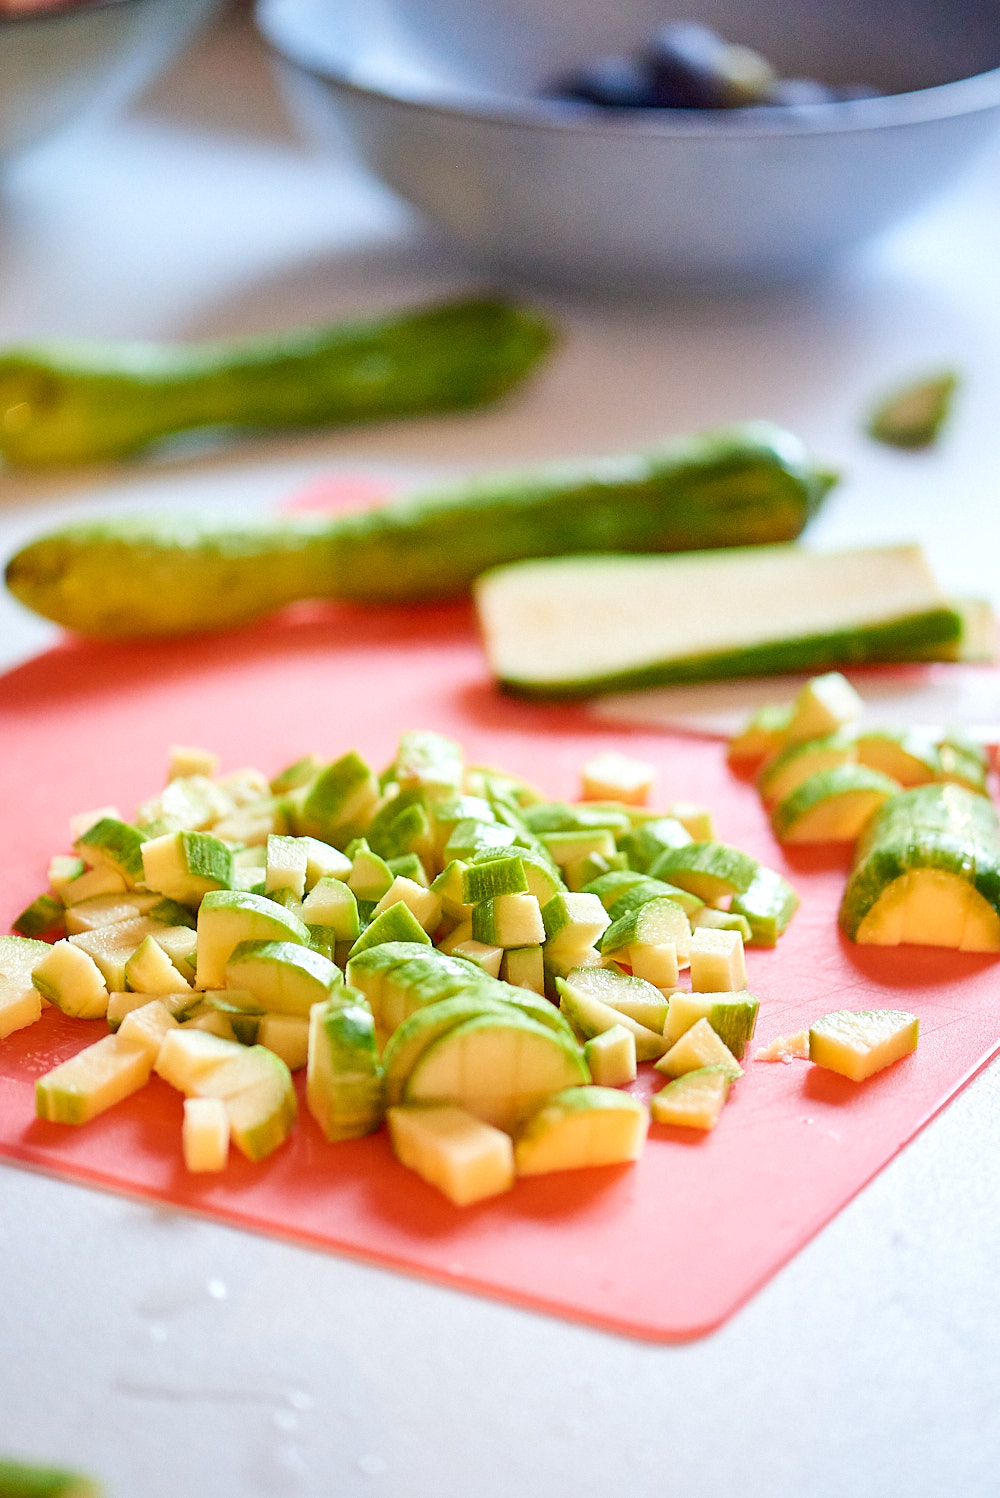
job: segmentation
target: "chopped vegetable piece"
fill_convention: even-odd
[[[452,1104],[427,1106],[395,1106],[388,1110],[387,1117],[393,1148],[400,1161],[438,1189],[457,1206],[465,1206],[509,1190],[514,1182],[514,1156],[512,1143],[508,1134]]]
[[[866,827],[857,848],[839,912],[839,924],[846,936],[862,944],[893,945],[912,943],[986,952],[1000,951],[1000,826],[995,808],[987,798],[956,785],[927,785],[901,792],[885,802]]]
[[[878,405],[868,419],[867,433],[879,442],[905,449],[927,448],[935,443],[951,412],[954,396],[959,386],[959,375],[954,371],[946,371],[909,384],[893,392]]]
[[[553,1095],[521,1125],[515,1137],[514,1148],[515,1168],[518,1175],[537,1175],[554,1171],[634,1162],[642,1152],[649,1125],[649,1115],[645,1106],[635,1098],[610,1088],[592,1085],[571,1087]]]
[[[228,1162],[230,1127],[225,1105],[221,1098],[209,1097],[191,1097],[185,1099],[182,1129],[182,1146],[185,1165],[189,1171],[200,1173],[222,1171]]]
[[[961,637],[962,619],[935,582],[920,548],[902,546],[819,553],[788,546],[754,546],[683,556],[574,556],[518,562],[486,573],[475,585],[476,602],[491,670],[506,689],[531,698],[580,698],[623,689],[876,661],[911,659],[954,645]]]
[[[653,766],[617,751],[607,751],[584,763],[582,774],[582,792],[585,800],[616,799],[629,805],[645,806],[657,774]]]
[[[667,1017],[663,1029],[663,1037],[666,1044],[671,1046],[703,1017],[725,1044],[736,1060],[741,1060],[754,1032],[759,1006],[758,1000],[745,989],[737,992],[710,992],[686,993],[678,991],[671,995]]]
[[[688,1071],[668,1084],[650,1099],[650,1113],[656,1123],[711,1131],[716,1125],[729,1094],[731,1079],[724,1066],[708,1065]]]
[[[107,1035],[38,1079],[35,1090],[37,1116],[48,1121],[76,1125],[83,1124],[145,1085],[152,1070],[155,1054],[143,1038],[123,1036],[120,1032]]]
[[[604,1087],[621,1087],[635,1080],[637,1073],[636,1043],[634,1034],[624,1025],[618,1024],[586,1041],[584,1048],[584,1056],[595,1084]]]
[[[708,1019],[703,1017],[683,1033],[680,1037],[655,1064],[656,1069],[675,1077],[704,1066],[721,1066],[732,1081],[744,1075],[742,1069],[731,1052],[712,1027]]]
[[[900,789],[897,782],[878,772],[861,765],[849,763],[813,774],[773,808],[771,815],[772,828],[779,841],[791,844],[820,843],[853,843],[872,814]]]
[[[812,1024],[809,1031],[809,1059],[816,1064],[856,1081],[861,1081],[916,1050],[918,1042],[918,1018],[905,1012],[885,1010],[861,1011],[842,1010],[826,1015]]]
[[[699,992],[733,992],[745,989],[747,979],[742,936],[738,930],[722,930],[700,927],[692,932],[690,948],[690,974],[692,990]]]

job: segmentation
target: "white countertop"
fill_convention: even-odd
[[[392,1495],[396,1498],[591,1498],[685,1492],[704,1498],[923,1498],[996,1494],[1000,1431],[995,1392],[1000,1366],[1000,1085],[991,1067],[720,1333],[687,1347],[649,1346],[357,1264],[0,1166],[0,1450],[65,1461],[103,1477],[111,1498]],[[538,294],[566,327],[563,348],[530,390],[495,411],[365,431],[286,438],[102,472],[0,476],[0,552],[67,514],[136,504],[263,505],[335,467],[430,473],[621,449],[752,415],[782,420],[849,475],[810,534],[820,544],[917,537],[925,542],[948,589],[1000,599],[997,414],[1000,409],[1000,146],[927,213],[829,281],[745,297],[615,304]],[[343,160],[304,141],[285,110],[244,13],[234,12],[131,114],[22,161],[0,185],[0,342],[51,335],[184,337],[279,328],[476,287],[481,278]],[[937,452],[911,457],[875,447],[859,433],[864,410],[887,383],[942,365],[957,365],[965,380],[953,423]],[[0,666],[22,660],[49,642],[50,629],[0,598]]]

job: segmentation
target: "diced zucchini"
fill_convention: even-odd
[[[292,914],[265,897],[239,891],[217,890],[206,894],[199,907],[197,933],[197,969],[196,986],[201,989],[221,988],[225,982],[225,966],[235,948],[243,941],[289,941],[309,946],[309,928]]]
[[[111,1032],[117,1031],[126,1016],[131,1013],[154,1002],[161,1004],[174,1019],[183,1020],[191,1009],[199,1003],[199,996],[190,990],[168,994],[152,995],[129,991],[113,992],[109,994],[106,1018]]]
[[[483,900],[474,906],[472,914],[472,928],[473,940],[502,948],[515,948],[541,944],[546,939],[546,929],[537,899],[529,893],[509,893]]]
[[[627,857],[630,868],[646,874],[659,855],[669,849],[686,846],[693,841],[692,836],[678,819],[662,816],[654,820],[647,822],[622,836],[620,840],[620,847]]]
[[[376,904],[373,915],[377,918],[395,906],[403,904],[425,932],[433,932],[440,923],[442,911],[441,899],[434,891],[405,877],[395,876],[391,885]],[[409,939],[403,935],[397,939]]]
[[[617,851],[613,832],[606,828],[594,828],[547,832],[540,833],[540,840],[556,864],[562,869],[595,854],[610,859]]]
[[[304,837],[299,840],[304,846],[306,851],[306,868],[305,889],[310,892],[319,880],[326,878],[346,881],[351,872],[352,862],[341,850],[335,848],[331,845],[311,837]]]
[[[270,780],[269,787],[272,793],[277,796],[283,796],[312,782],[323,769],[323,763],[315,756],[310,754],[299,759],[287,766]]]
[[[786,742],[813,740],[835,733],[853,723],[861,716],[864,704],[858,692],[840,672],[832,671],[810,679],[800,690],[793,701],[791,718],[785,733]]]
[[[594,943],[610,925],[610,919],[599,898],[593,894],[559,892],[541,908],[546,941],[546,956],[551,959]]]
[[[373,1015],[359,994],[352,997],[347,990],[348,1003],[340,996],[314,1006],[310,1011],[307,1072],[307,1099],[309,1110],[329,1141],[359,1137],[373,1131],[382,1122],[384,1107],[383,1073],[378,1058]]]
[[[637,942],[631,943],[618,960],[626,962],[635,977],[646,980],[661,990],[669,991],[676,987],[679,977],[678,953],[675,940],[657,943]]]
[[[116,818],[104,817],[75,840],[74,848],[89,866],[109,868],[121,875],[129,889],[144,879],[142,848],[145,838],[137,828]]]
[[[99,896],[108,895],[122,896],[126,893],[127,887],[124,877],[108,865],[88,870],[63,886],[60,891],[61,897],[68,908]]]
[[[660,897],[668,897],[686,913],[690,920],[695,913],[706,908],[703,900],[689,891],[659,879],[645,875],[639,877],[634,885],[626,888],[607,905],[611,921],[616,921],[649,900]]]
[[[353,855],[350,873],[346,881],[358,900],[369,900],[376,903],[392,885],[393,876],[384,859],[364,844]]]
[[[33,984],[33,974],[42,960],[48,957],[52,949],[47,943],[17,935],[0,935],[0,1040],[37,1020],[41,1017],[42,997],[41,990]]]
[[[679,905],[669,897],[656,897],[642,904],[615,920],[601,935],[600,950],[605,957],[615,958],[621,952],[623,961],[628,962],[628,951],[635,945],[649,948],[672,944],[677,958],[686,962],[691,942],[691,930],[688,918]]]
[[[647,801],[656,777],[655,768],[647,763],[617,751],[606,751],[585,762],[582,769],[582,793],[585,800],[616,800],[626,804],[644,806]]]
[[[185,1166],[190,1171],[200,1173],[222,1171],[228,1162],[230,1134],[229,1120],[224,1102],[221,1098],[207,1097],[190,1097],[185,1099],[182,1129],[182,1147]]]
[[[265,893],[270,894],[276,890],[289,889],[297,899],[302,900],[305,893],[308,858],[307,840],[283,835],[271,834],[266,841]]]
[[[584,1055],[595,1084],[602,1087],[617,1087],[624,1086],[635,1080],[637,1073],[637,1061],[635,1036],[625,1025],[618,1024],[585,1042]]]
[[[336,941],[354,941],[360,933],[360,926],[357,898],[348,885],[340,879],[329,876],[322,876],[314,884],[302,903],[301,918],[310,928],[320,925],[332,928]]]
[[[816,1064],[856,1081],[863,1080],[916,1050],[918,1042],[918,1018],[905,1012],[884,1010],[860,1011],[841,1010],[824,1016],[812,1024],[809,1031],[809,1059]]]
[[[309,1023],[308,1017],[280,1014],[265,1014],[259,1021],[254,1039],[247,1043],[257,1043],[272,1051],[283,1060],[292,1073],[307,1066]]]
[[[238,944],[226,960],[224,972],[226,988],[245,990],[254,995],[264,1010],[282,1014],[308,1016],[313,1004],[325,1002],[342,983],[342,974],[334,963],[311,949],[298,943],[278,940],[248,940]]]
[[[351,946],[348,955],[352,958],[369,947],[385,942],[418,942],[422,939],[430,946],[430,937],[405,903],[401,901],[391,905],[375,917]]]
[[[587,968],[570,972],[566,978],[556,978],[556,986],[560,999],[560,1008],[572,1026],[588,1039],[620,1025],[630,1030],[635,1039],[637,1060],[654,1060],[664,1055],[668,1048],[661,1035],[635,1019],[627,1011],[613,1007],[603,996],[612,985],[598,982],[595,975],[600,971],[610,976],[611,970]]]
[[[858,762],[857,742],[849,733],[842,732],[815,739],[792,742],[764,763],[757,778],[757,788],[765,804],[771,806],[784,799],[813,774],[845,764]]]
[[[478,968],[485,974],[493,978],[499,978],[505,948],[501,946],[476,940],[470,937],[459,942],[452,943],[449,949],[451,955],[463,958]]]
[[[509,1130],[537,1108],[551,1094],[591,1080],[581,1051],[551,1030],[517,1013],[497,1013],[469,1018],[429,1045],[419,1057],[404,1087],[404,1102],[447,1102],[463,1108],[485,1121]]]
[[[835,768],[819,771],[804,781],[788,796],[773,807],[771,815],[772,828],[778,840],[790,844],[854,842],[871,815],[888,799],[899,791],[898,783],[879,772],[858,764],[847,763]]]
[[[106,1036],[38,1079],[35,1089],[36,1113],[39,1118],[58,1123],[83,1124],[144,1086],[149,1078],[155,1057],[149,1046],[142,1040],[115,1033]]]
[[[432,948],[427,948],[424,953],[395,964],[386,971],[382,980],[379,1007],[372,1006],[378,1032],[389,1036],[414,1010],[459,994],[485,991],[487,987],[482,969],[470,961],[444,954]]]
[[[163,1041],[170,1030],[176,1028],[178,1022],[166,1004],[158,998],[153,998],[131,1010],[123,1016],[115,1033],[120,1035],[123,1041],[146,1047],[149,1053],[150,1067],[154,1064]]]
[[[737,1061],[741,1060],[753,1035],[760,1002],[745,989],[739,991],[685,993],[678,991],[671,996],[668,1013],[663,1029],[664,1042],[671,1047],[700,1020],[705,1019]]]
[[[356,752],[351,751],[327,766],[304,788],[299,804],[295,799],[301,792],[291,792],[290,800],[296,805],[296,831],[342,848],[351,838],[364,833],[378,799],[379,791],[377,780],[363,759]]]
[[[51,894],[43,893],[30,903],[12,923],[14,931],[25,938],[40,938],[46,935],[61,936],[66,935],[65,908],[62,901]]]
[[[745,916],[731,910],[727,911],[703,905],[690,918],[692,932],[698,929],[738,932],[745,945],[749,942],[753,934],[749,920]]]
[[[743,990],[746,985],[746,969],[742,936],[738,930],[718,930],[700,927],[692,932],[690,951],[690,976],[692,989],[698,992],[733,992]]]
[[[653,877],[664,879],[696,895],[707,904],[717,904],[749,889],[759,865],[751,856],[736,848],[720,842],[690,842],[684,846],[666,850],[655,860],[649,871]]]
[[[465,866],[460,886],[462,903],[471,906],[495,897],[528,892],[528,882],[524,864],[521,857],[513,853],[509,856],[503,856]]]
[[[87,1019],[101,1017],[106,1014],[109,996],[108,987],[101,969],[91,955],[67,939],[48,947],[45,955],[32,967],[31,980],[40,995],[72,1017]]]
[[[394,1106],[388,1110],[387,1117],[394,1152],[400,1161],[438,1189],[457,1206],[465,1206],[509,1190],[514,1182],[513,1145],[508,1134],[456,1106],[446,1104],[426,1106]]]
[[[518,1175],[534,1175],[563,1170],[634,1162],[642,1152],[649,1126],[649,1114],[644,1104],[627,1094],[602,1086],[570,1087],[552,1096],[521,1125],[514,1142],[515,1168]]]
[[[655,1064],[656,1069],[674,1077],[707,1066],[718,1066],[723,1068],[732,1081],[744,1075],[742,1069],[733,1055],[706,1018],[701,1018],[681,1035]]]
[[[157,1073],[188,1096],[220,1098],[224,1102],[234,1143],[251,1160],[263,1159],[281,1144],[287,1136],[296,1116],[296,1096],[288,1068],[280,1058],[261,1046],[244,1047],[235,1042],[183,1026],[167,1034],[154,1067]]]
[[[128,987],[136,991],[153,994],[160,993],[175,993],[184,985],[184,981],[170,957],[154,936],[150,935],[143,939],[124,964],[124,974]]]
[[[461,788],[464,770],[464,756],[461,746],[452,739],[431,730],[412,730],[401,735],[394,768],[395,778],[402,790],[414,788],[431,792],[434,796],[456,794]]]
[[[508,948],[504,951],[501,968],[501,976],[506,983],[543,995],[545,990],[543,947],[537,944]]]
[[[785,737],[792,714],[792,704],[765,704],[754,712],[740,731],[729,740],[727,747],[727,758],[730,765],[738,774],[750,775],[767,759],[779,751],[785,742]]]
[[[799,904],[799,897],[791,884],[775,871],[760,865],[749,887],[732,897],[729,913],[746,918],[750,928],[749,942],[753,945],[773,947],[790,922]]]
[[[669,1083],[649,1100],[652,1119],[659,1124],[695,1128],[710,1132],[717,1123],[729,1094],[731,1079],[724,1066],[708,1065],[687,1072]]]
[[[231,888],[233,883],[233,865],[232,850],[219,838],[207,832],[178,830],[150,840],[142,845],[143,880],[149,888],[187,905],[196,906],[207,892]]]
[[[449,1031],[465,1021],[478,1016],[504,1010],[504,1002],[483,989],[470,988],[434,1001],[411,1011],[390,1035],[383,1054],[387,1106],[394,1106],[402,1100],[407,1082],[416,1063],[428,1048]]]
[[[584,992],[622,1015],[627,1016],[658,1036],[662,1035],[670,1001],[658,987],[640,976],[627,974],[616,967],[601,966],[584,968],[572,973],[566,981],[578,992]]]

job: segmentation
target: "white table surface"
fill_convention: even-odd
[[[101,1475],[112,1498],[291,1495],[295,1498],[546,1498],[697,1493],[702,1498],[917,1498],[998,1492],[1000,1347],[1000,1072],[991,1067],[722,1331],[687,1347],[651,1346],[5,1167],[0,1168],[0,1450],[66,1461]],[[849,474],[812,533],[817,543],[922,538],[946,587],[1000,599],[997,435],[1000,406],[1000,148],[931,209],[835,278],[737,300],[673,298],[643,304],[538,296],[564,320],[564,346],[529,391],[495,411],[362,432],[308,435],[104,471],[0,476],[0,549],[3,553],[59,516],[142,504],[263,505],[335,467],[428,473],[621,449],[756,414],[785,421]],[[125,119],[90,130],[18,164],[0,184],[0,341],[54,335],[187,337],[275,328],[476,287],[479,276],[337,155],[306,142],[286,111],[244,13],[232,13]],[[965,382],[953,425],[936,453],[909,457],[877,448],[860,435],[861,412],[888,381],[943,364],[958,364]],[[29,657],[53,635],[7,598],[0,600],[0,665]]]

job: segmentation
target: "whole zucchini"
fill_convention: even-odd
[[[276,428],[347,424],[476,406],[496,399],[529,372],[552,344],[552,328],[538,315],[504,301],[474,299],[372,320],[234,341],[181,345],[150,344],[56,343],[0,350],[0,453],[10,464],[42,466],[126,458],[157,440],[187,430],[209,427]]]
[[[598,551],[657,552],[787,541],[797,537],[835,479],[812,463],[799,439],[767,423],[754,423],[675,442],[658,451],[476,480],[398,500],[361,514],[245,521],[180,514],[94,520],[60,529],[29,544],[7,564],[7,586],[28,607],[76,632],[104,637],[168,635],[240,624],[297,599],[328,598],[392,604],[460,596],[486,568],[523,558]]]

